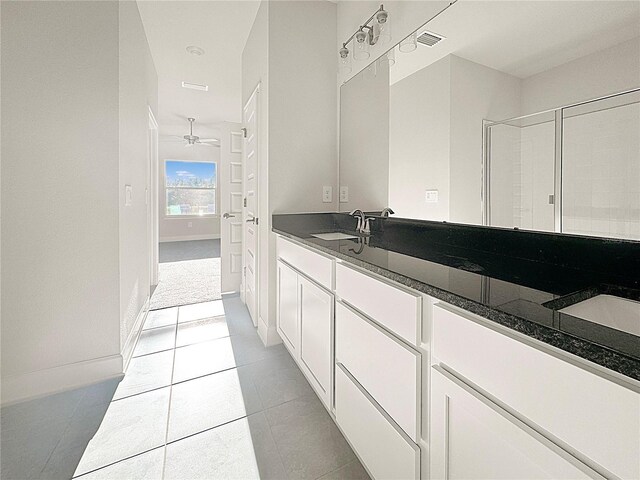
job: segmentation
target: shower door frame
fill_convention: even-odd
[[[554,114],[555,137],[554,142],[554,192],[553,196],[554,214],[554,232],[562,233],[563,176],[563,129],[564,111],[571,108],[634,93],[640,93],[640,87],[631,89],[591,99],[562,106],[557,108],[545,110],[526,115],[515,117],[500,121],[483,120],[482,143],[482,185],[481,190],[482,216],[483,226],[491,226],[491,154],[491,127],[550,113]],[[517,229],[521,227],[512,227]]]

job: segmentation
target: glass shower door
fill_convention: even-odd
[[[554,220],[555,136],[555,112],[547,112],[488,125],[485,131],[486,148],[485,173],[488,181],[485,185],[485,225],[545,231],[554,231],[555,227]]]
[[[562,231],[568,233],[640,240],[640,92],[635,91],[563,109],[562,122]]]

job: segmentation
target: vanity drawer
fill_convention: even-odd
[[[348,303],[411,344],[418,345],[420,340],[419,330],[421,315],[421,296],[400,288],[393,286],[340,263],[336,267],[336,294]]]
[[[433,355],[440,363],[485,391],[543,433],[547,432],[576,452],[576,456],[587,463],[591,460],[620,478],[640,478],[640,394],[597,375],[555,356],[478,323],[471,313],[452,311],[446,306],[435,305],[433,319]]]
[[[418,447],[403,436],[385,417],[348,375],[339,363],[336,369],[335,383],[336,421],[352,446],[374,479],[419,479],[419,469],[420,451]]]
[[[277,237],[277,256],[284,261],[304,274],[329,290],[333,290],[333,269],[334,261],[330,258],[314,252],[297,244],[287,240],[281,237]]]
[[[365,319],[346,306],[338,302],[336,306],[336,362],[342,363],[358,382],[405,432],[416,442],[418,441],[418,428],[420,361],[420,355],[369,321]]]

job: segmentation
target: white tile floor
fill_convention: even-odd
[[[44,450],[38,455],[46,460],[29,467],[26,454],[22,469],[30,467],[27,476],[2,465],[2,478],[67,478],[92,479],[248,479],[252,478],[293,479],[368,479],[366,473],[300,371],[282,345],[264,348],[240,299],[232,297],[223,300],[150,312],[126,375],[117,387],[112,401],[105,403],[104,396],[83,392],[79,398],[65,397],[76,402],[74,407],[61,411],[64,428],[52,422],[50,436],[62,436],[53,447],[33,442],[23,443]],[[3,412],[3,428],[17,428],[17,421]],[[18,414],[30,419],[34,407]],[[36,413],[46,407],[39,404]]]

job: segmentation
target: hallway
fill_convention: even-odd
[[[251,478],[292,479],[367,479],[366,473],[300,371],[282,345],[264,348],[239,297],[229,297],[222,300],[150,312],[127,372],[114,393],[114,382],[53,396],[2,410],[3,448],[21,452],[22,465],[3,463],[2,479],[36,478],[131,479],[247,479]],[[64,404],[72,411],[55,443],[45,441],[62,418],[47,417],[44,413]],[[37,412],[45,423],[29,425]],[[43,455],[47,457],[37,473],[34,468]],[[8,427],[21,434],[4,437]],[[15,444],[16,437],[24,439],[19,446]]]

